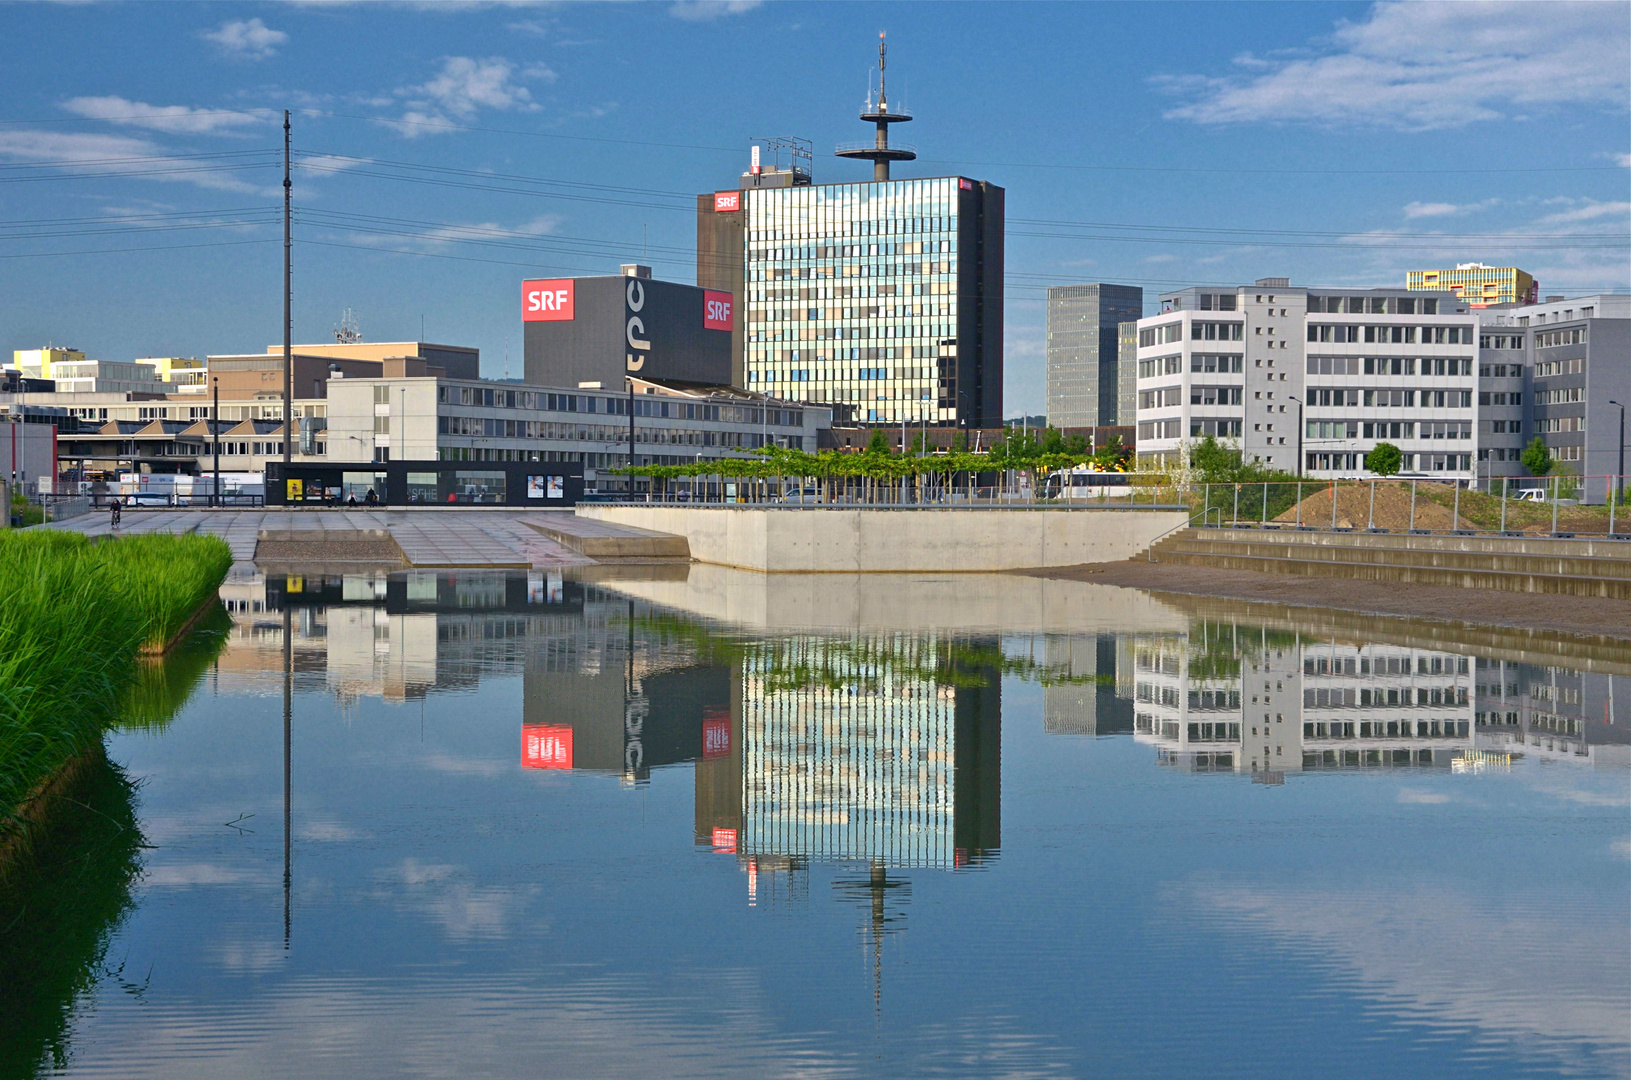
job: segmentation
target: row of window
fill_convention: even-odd
[[[1534,421],[1534,432],[1541,433],[1576,432],[1585,430],[1585,417],[1557,417],[1553,418],[1539,419]]]
[[[1570,374],[1581,374],[1584,369],[1584,360],[1580,358],[1537,363],[1534,367],[1534,377],[1546,377]]]
[[[1434,344],[1472,344],[1473,332],[1471,327],[1389,326],[1346,324],[1309,324],[1307,328],[1307,342],[1355,343]]]
[[[1307,311],[1312,312],[1359,314],[1378,314],[1437,315],[1437,298],[1390,297],[1382,296],[1312,296],[1308,298]]]
[[[1392,656],[1364,657],[1351,657],[1305,657],[1302,669],[1305,675],[1354,676],[1358,675],[1465,674],[1469,672],[1468,658],[1438,655],[1421,655],[1413,658],[1409,656]]]
[[[1323,439],[1338,438],[1371,438],[1386,437],[1413,438],[1418,437],[1417,428],[1421,439],[1472,439],[1472,421],[1442,421],[1379,425],[1365,424],[1355,421],[1306,421],[1306,437]],[[1373,434],[1377,428],[1400,429],[1397,435],[1391,436]]]
[[[1534,394],[1534,404],[1539,405],[1559,404],[1579,402],[1583,401],[1583,387],[1573,387],[1546,391],[1539,391]],[[1518,397],[1522,395],[1508,395]]]
[[[1583,343],[1587,342],[1587,330],[1583,327],[1539,333],[1534,334],[1535,348],[1546,348]]]
[[[1426,472],[1467,471],[1472,467],[1470,454],[1444,453],[1406,453],[1402,455],[1401,469],[1406,472]],[[1364,455],[1357,452],[1321,452],[1306,454],[1306,466],[1307,470],[1358,472],[1362,467]]]
[[[1444,720],[1390,721],[1358,721],[1358,738],[1414,738],[1467,737],[1469,727],[1468,720]],[[1350,721],[1322,722],[1318,721],[1304,721],[1304,739],[1325,738],[1356,738],[1356,722]]]

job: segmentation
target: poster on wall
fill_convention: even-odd
[[[547,499],[564,499],[565,491],[565,477],[556,475],[547,477]]]
[[[296,502],[301,501],[303,494],[303,479],[289,478],[286,482],[286,500],[290,502]]]
[[[527,499],[541,499],[545,497],[545,477],[541,475],[527,475],[526,495]]]

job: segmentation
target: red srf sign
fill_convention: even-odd
[[[974,190],[974,183],[967,179],[959,178],[959,185],[962,190]]]
[[[714,212],[732,212],[741,210],[741,191],[719,191],[714,193]]]
[[[570,321],[574,319],[574,281],[570,279],[532,280],[523,282],[523,322],[542,321]]]
[[[573,765],[573,728],[562,725],[522,725],[522,766],[527,768],[550,769],[571,769]]]
[[[704,289],[704,328],[728,331],[733,330],[733,313],[734,301],[731,293]]]
[[[731,750],[731,730],[729,717],[705,717],[703,724],[703,756],[709,759],[728,755]]]

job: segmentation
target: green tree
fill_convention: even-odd
[[[881,429],[874,428],[864,452],[873,455],[882,456],[890,453],[889,445]]]
[[[1537,477],[1543,477],[1551,473],[1556,463],[1542,439],[1536,436],[1521,454],[1521,462],[1530,473]]]
[[[1057,454],[1065,452],[1065,442],[1062,432],[1058,429],[1049,426],[1045,431],[1040,444],[1040,452],[1044,454]]]
[[[1364,465],[1367,470],[1379,476],[1393,476],[1399,472],[1403,463],[1403,453],[1396,445],[1386,442],[1380,442],[1364,457]]]
[[[1196,472],[1200,481],[1206,483],[1237,481],[1242,465],[1240,451],[1224,446],[1211,435],[1207,435],[1192,447],[1190,454],[1190,465]]]

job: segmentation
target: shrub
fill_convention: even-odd
[[[1550,474],[1556,463],[1542,439],[1536,436],[1521,454],[1521,462],[1530,473],[1537,477],[1543,477]]]

